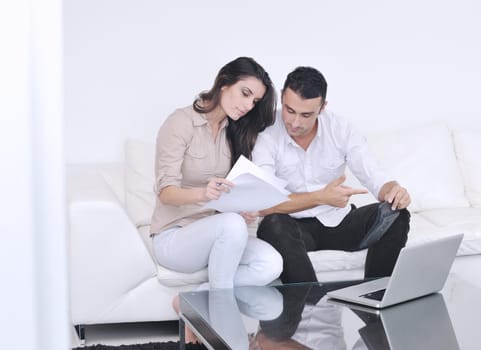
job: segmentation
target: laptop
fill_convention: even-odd
[[[453,350],[460,349],[456,336],[443,296],[439,292],[407,303],[398,305],[385,309],[375,309],[354,304],[349,304],[332,299],[328,301],[347,307],[366,324],[357,331],[368,349],[386,349],[397,350],[414,349],[431,350],[448,349]]]
[[[463,237],[463,233],[416,245],[404,247],[400,253],[391,276],[381,278],[349,287],[327,292],[328,297],[376,308],[383,308],[440,291],[444,285]]]

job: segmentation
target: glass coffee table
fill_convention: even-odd
[[[336,301],[325,297],[327,291],[358,283],[363,281],[351,281],[320,283],[303,283],[261,287],[237,287],[233,289],[187,292],[180,294],[180,326],[181,350],[184,344],[184,324],[188,325],[207,348],[216,350],[229,349],[241,350],[256,349],[401,349],[479,349],[481,345],[481,333],[478,329],[481,318],[481,290],[452,273],[441,292],[381,310],[377,310]]]

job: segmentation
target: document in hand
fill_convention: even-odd
[[[229,193],[223,193],[219,199],[208,201],[204,207],[215,209],[221,212],[230,212],[255,211],[269,208],[288,200],[288,191],[283,188],[287,185],[287,182],[268,173],[241,155],[229,173],[226,178],[236,185],[231,188]]]

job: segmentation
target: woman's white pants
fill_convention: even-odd
[[[268,243],[248,235],[247,226],[243,217],[235,213],[221,213],[200,219],[184,227],[173,227],[154,236],[153,240],[154,252],[159,264],[171,270],[186,273],[192,273],[208,266],[209,288],[229,288],[248,285],[256,286],[268,284],[279,276],[282,271],[282,259],[279,253]]]

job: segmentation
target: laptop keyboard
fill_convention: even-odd
[[[385,290],[387,289],[382,289],[377,291],[376,291],[365,294],[360,296],[360,297],[364,297],[370,299],[381,301],[385,293]]]

